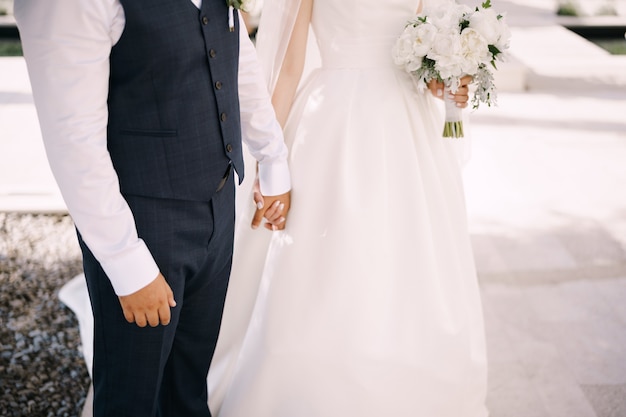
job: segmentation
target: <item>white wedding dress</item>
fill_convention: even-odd
[[[457,152],[458,140],[441,138],[443,123],[436,100],[428,94],[417,94],[407,74],[393,66],[391,46],[419,5],[419,0],[315,0],[312,21],[322,61],[300,89],[284,132],[289,145],[293,187],[292,209],[284,232],[250,231],[248,215],[240,216],[234,263],[221,334],[209,376],[210,406],[218,417],[486,417],[486,352],[479,290],[467,229],[464,196]]]

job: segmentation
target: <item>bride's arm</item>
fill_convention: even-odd
[[[313,0],[302,0],[281,68],[273,95],[272,102],[278,120],[281,126],[284,127],[291,108],[294,97],[303,72],[305,60],[308,34],[312,11]]]

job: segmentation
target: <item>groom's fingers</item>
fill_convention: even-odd
[[[172,290],[161,273],[149,284],[134,293],[124,296],[120,296],[119,299],[125,319],[130,323],[134,322],[137,326],[142,327],[149,325],[154,327],[160,324],[166,325],[170,323],[171,315],[170,308],[173,308],[176,304]]]
[[[170,289],[167,302],[161,305],[158,310],[158,319],[157,326],[159,323],[165,326],[169,324],[171,319],[171,307],[174,307],[176,304],[174,300],[172,291]]]
[[[268,208],[268,209],[264,214],[265,219],[269,222],[271,223],[275,223],[281,216],[284,209],[284,205],[281,201],[277,200]]]
[[[266,228],[273,231],[285,229],[286,223],[291,202],[291,195],[289,191],[287,193],[273,197],[276,201],[272,202],[271,208],[265,216],[268,221],[266,224]]]
[[[154,327],[159,324],[166,326],[170,323],[171,319],[171,311],[168,305],[162,306],[159,310],[157,323]]]
[[[168,306],[172,308],[176,306],[176,301],[175,301],[173,293],[171,289],[169,289],[168,300]]]
[[[163,310],[162,312],[163,306],[162,306],[157,310],[148,311],[145,318],[150,327],[155,327],[159,325],[161,321],[160,316],[161,318],[161,314],[165,314]],[[167,321],[169,324],[169,308],[166,309],[168,309],[167,317]]]
[[[135,321],[134,315],[132,311],[128,310],[127,308],[123,308],[123,314],[128,323],[134,323]]]
[[[256,210],[251,225],[253,229],[257,229],[260,225],[264,217],[265,217],[269,222],[271,218],[278,218],[280,214],[276,217],[276,212],[280,207],[281,201],[275,200],[266,210],[264,206],[259,207],[258,205]]]
[[[282,210],[280,201],[276,199],[266,210],[262,207],[257,209],[254,215],[252,222],[252,228],[255,229],[260,225],[264,216],[270,223],[273,220],[277,220],[280,216],[280,211]]]
[[[262,209],[257,209],[252,220],[252,228],[255,229],[259,227],[264,217],[267,221],[265,227],[270,230],[283,230],[285,227],[286,218],[290,208],[290,203],[291,193],[289,192],[283,194],[274,196],[263,196],[265,207]]]
[[[135,324],[139,327],[146,327],[147,323],[147,320],[145,314],[135,314]]]

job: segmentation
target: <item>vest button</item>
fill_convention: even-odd
[[[221,113],[220,118],[222,122],[225,122],[227,119],[227,117],[226,113]]]
[[[233,148],[231,144],[227,144],[226,147],[226,151],[229,153],[233,151]]]
[[[218,81],[216,82],[215,83],[215,87],[218,91],[219,90],[221,89],[223,85],[222,86],[222,82]]]
[[[216,56],[216,51],[214,49],[210,49],[209,54],[210,57],[213,58]]]
[[[202,23],[203,25],[207,25],[209,21],[209,19],[205,16],[203,16],[202,19]]]

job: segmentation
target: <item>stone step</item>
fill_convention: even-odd
[[[526,88],[536,90],[560,88],[595,88],[626,89],[626,56],[620,55],[613,55],[586,39],[559,25],[512,28],[513,35],[511,54],[520,64],[526,68]]]

